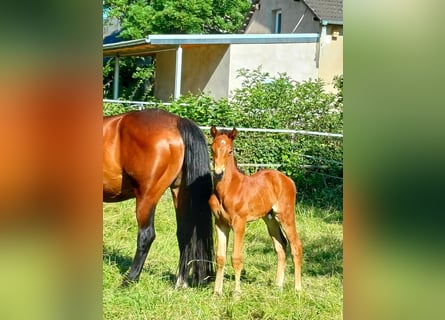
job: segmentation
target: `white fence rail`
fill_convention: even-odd
[[[252,128],[237,128],[238,131],[255,132],[276,133],[299,134],[305,135],[324,136],[340,138],[343,138],[343,134],[337,133],[332,133],[312,131],[301,130],[285,129],[274,129]],[[112,103],[128,104],[132,106],[137,106],[141,109],[144,109],[144,106],[155,106],[160,104],[155,102],[147,102],[137,101],[123,100],[103,99],[103,102]],[[199,126],[203,130],[208,130],[211,128],[208,126]],[[233,128],[221,127],[216,127],[219,129],[227,129],[229,130]],[[163,105],[171,105],[171,103],[166,103],[162,102]],[[190,104],[184,103],[179,105],[188,106]]]
[[[275,129],[253,128],[237,128],[238,131],[272,133],[295,134],[314,136],[325,137],[338,138],[343,139],[343,134],[339,133],[335,133],[312,131],[303,130],[285,129]],[[112,103],[127,104],[133,107],[134,106],[141,110],[146,108],[150,106],[154,107],[160,104],[167,105],[171,105],[171,103],[163,103],[137,101],[123,100],[103,99],[103,103]],[[269,163],[265,164],[257,163],[239,163],[238,166],[241,167],[247,167],[262,168],[266,167],[273,168],[279,168],[281,164],[277,164]],[[344,163],[337,161],[328,159],[318,158],[312,156],[306,155],[302,155],[302,157],[323,162],[336,164],[342,166]],[[210,130],[210,126],[198,126],[202,130]],[[233,127],[216,127],[220,130],[222,129],[231,130]],[[313,168],[313,165],[303,165],[300,167],[309,168]],[[187,106],[190,104],[184,103],[179,105]],[[333,178],[344,179],[341,177],[336,177],[330,176]]]
[[[332,137],[343,138],[343,134],[337,133],[318,132],[314,131],[299,130],[285,129],[273,129],[251,128],[237,128],[238,131],[253,132],[275,133],[299,134],[305,135],[324,136]],[[200,128],[206,130],[210,129],[210,127],[206,126],[200,126]],[[229,130],[233,128],[223,127],[216,127],[219,129],[224,129]]]

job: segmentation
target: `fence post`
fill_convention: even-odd
[[[117,55],[115,58],[115,68],[113,86],[113,99],[116,100],[118,99],[119,91],[119,58]]]

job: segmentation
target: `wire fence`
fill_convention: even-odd
[[[237,128],[237,131],[244,132],[272,133],[277,134],[306,135],[316,137],[326,137],[334,139],[343,139],[343,134],[339,133],[335,133],[303,130],[285,129],[248,128]],[[317,165],[311,164],[301,164],[300,167],[307,169],[320,169],[327,168],[331,164],[342,167],[344,162],[307,155],[301,155],[302,158],[313,160],[318,163]],[[141,110],[151,107],[155,107],[161,104],[164,105],[171,105],[171,103],[165,103],[136,101],[124,100],[103,99],[103,103],[114,103],[128,105],[129,108]],[[273,168],[278,169],[283,164],[277,163],[237,163],[239,167],[259,169],[262,168]],[[343,180],[343,177],[329,175],[322,172],[313,171],[314,173],[323,175],[331,178]],[[199,126],[200,129],[206,131],[210,130],[210,126]],[[219,129],[231,130],[233,127],[216,127]],[[186,103],[183,103],[182,106],[190,106]],[[326,163],[326,165],[320,164],[321,163]]]

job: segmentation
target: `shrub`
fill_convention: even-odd
[[[168,105],[159,105],[159,107],[183,117],[189,118],[202,126],[214,125],[224,127],[251,128],[286,129],[339,133],[343,133],[343,76],[335,77],[334,82],[337,92],[331,93],[325,91],[323,81],[319,79],[297,82],[283,74],[273,77],[259,68],[252,71],[245,69],[239,71],[239,75],[242,79],[242,87],[233,91],[233,98],[216,100],[208,95],[201,93],[197,95],[187,94]],[[330,206],[342,207],[342,182],[343,142],[342,138],[324,137],[295,134],[277,133],[240,132],[236,142],[236,155],[239,164],[280,164],[279,169],[296,181],[300,199]],[[120,113],[125,110],[121,105],[112,105],[104,104],[104,114]],[[241,168],[251,174],[256,168]],[[206,132],[210,140],[210,134]]]

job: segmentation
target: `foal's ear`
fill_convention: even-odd
[[[233,128],[230,134],[230,137],[233,141],[236,137],[238,132],[236,128]]]
[[[212,137],[215,138],[217,134],[217,130],[215,126],[213,124],[210,129]]]

